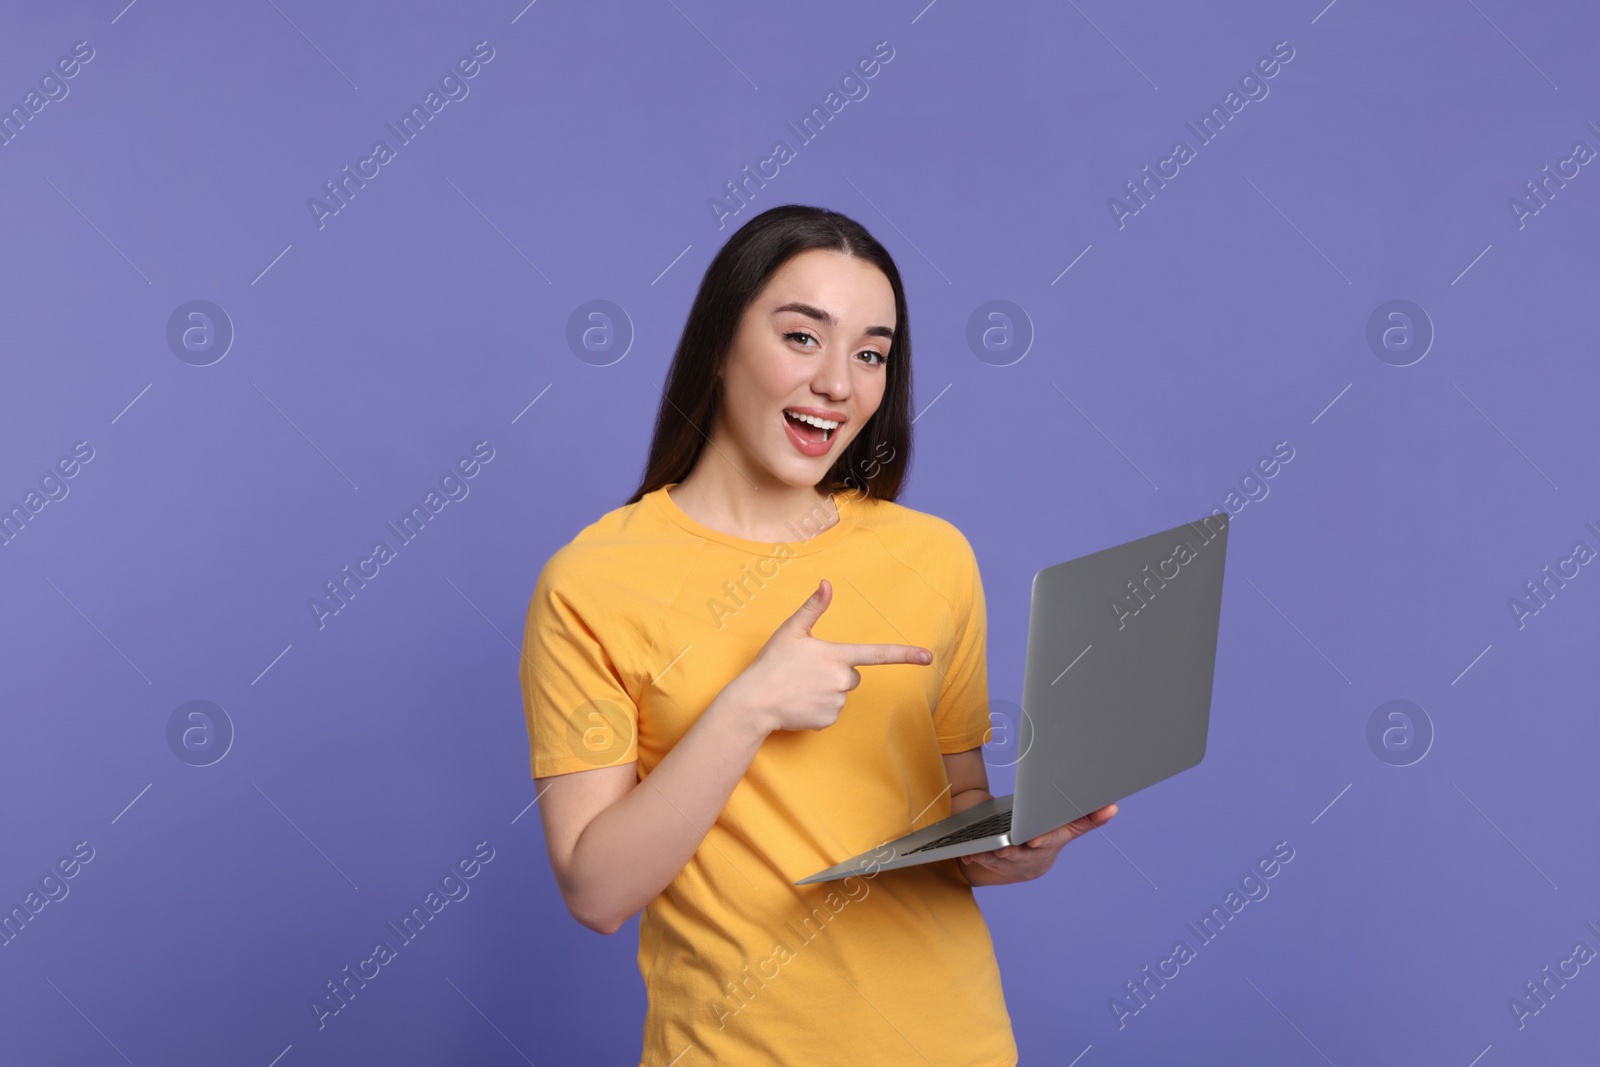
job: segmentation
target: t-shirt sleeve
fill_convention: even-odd
[[[987,630],[986,605],[976,556],[966,538],[957,532],[955,580],[947,596],[952,610],[954,630],[934,718],[940,752],[950,754],[980,747],[988,739],[990,727],[987,669]]]
[[[529,608],[519,669],[530,747],[532,776],[536,778],[629,763],[637,760],[638,707],[627,689],[613,654],[619,643],[614,637],[609,652],[603,625],[611,614],[592,592],[596,583],[584,583],[582,572],[558,553],[541,572]]]

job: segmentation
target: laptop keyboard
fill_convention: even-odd
[[[988,817],[950,834],[945,835],[910,851],[906,854],[911,854],[980,839],[1000,834],[1008,831],[1011,824],[1011,811],[1006,811]]]

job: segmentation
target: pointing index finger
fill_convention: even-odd
[[[926,665],[932,662],[932,653],[922,647],[898,644],[875,644],[839,643],[847,662],[853,665],[911,664]]]

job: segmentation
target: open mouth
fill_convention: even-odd
[[[818,418],[814,416],[797,414],[787,409],[783,413],[786,419],[799,435],[806,440],[822,443],[829,441],[840,424],[835,421]]]

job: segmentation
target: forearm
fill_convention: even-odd
[[[986,800],[993,799],[991,794],[987,790],[979,788],[972,788],[951,796],[951,815],[958,814]]]
[[[958,857],[956,864],[970,885],[975,887],[983,885],[1009,884],[1008,880],[991,869],[975,863],[964,863]],[[982,789],[970,789],[952,797],[951,804],[951,814],[956,814],[986,800],[992,799],[991,794]]]
[[[958,860],[960,868],[968,883],[974,887],[988,885],[1011,884],[1012,880],[989,868],[977,863],[963,863]]]
[[[719,695],[655,768],[625,796],[593,819],[574,847],[566,896],[573,911],[595,929],[611,934],[659,894],[679,874],[702,843],[769,732],[752,713],[726,695]]]

